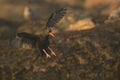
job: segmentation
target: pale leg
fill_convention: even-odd
[[[51,52],[52,55],[56,56],[55,52],[49,47],[48,48]]]
[[[43,49],[44,54],[45,53],[47,58],[51,58],[51,56],[47,53],[45,49]]]

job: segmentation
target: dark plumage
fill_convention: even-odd
[[[47,24],[46,22],[46,27],[51,29],[51,27],[56,27],[56,24],[63,18],[66,13],[67,8],[66,10],[66,8],[62,8],[52,13],[48,19]]]
[[[64,8],[59,9],[61,10],[56,11],[53,13],[51,15],[48,20],[46,24],[46,27],[50,29],[48,33],[48,35],[44,35],[44,37],[39,36],[32,34],[24,32],[19,33],[18,32],[16,36],[12,41],[11,39],[10,43],[12,46],[13,47],[19,49],[27,49],[38,48],[40,51],[45,53],[47,57],[51,57],[48,53],[49,51],[52,55],[56,56],[56,55],[53,51],[49,46],[49,40],[50,36],[53,37],[55,37],[53,33],[52,32],[51,27],[55,27],[56,25],[62,18],[65,14],[66,13],[66,9]]]
[[[28,49],[33,48],[39,47],[38,46],[40,39],[37,35],[29,34],[31,33],[21,32],[23,33],[19,33],[15,36],[17,37],[12,41],[14,42],[12,42],[14,46],[12,47],[19,48],[23,48],[27,49],[28,47]]]
[[[52,36],[50,31],[49,34],[44,36],[40,36],[31,34],[30,33],[22,32],[23,33],[19,33],[15,36],[17,37],[15,38],[10,42],[13,48],[20,49],[31,49],[35,48],[36,50],[36,48],[40,50],[40,51],[45,53],[47,57],[50,57],[50,54],[49,56],[48,51],[49,49],[50,53],[56,56],[55,54],[49,46],[49,40],[50,36]]]

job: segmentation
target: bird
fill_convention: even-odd
[[[42,52],[45,53],[45,54],[47,58],[51,58],[51,55],[52,55],[56,56],[55,52],[50,48],[50,43],[49,41],[50,37],[55,38],[55,34],[53,32],[51,27],[55,27],[57,24],[63,17],[66,13],[67,8],[66,10],[66,8],[62,8],[52,13],[48,19],[47,24],[46,22],[46,27],[45,27],[47,30],[47,34],[45,35],[40,36],[38,35],[33,34],[25,32],[16,33],[15,39],[14,37],[11,41],[10,39],[10,44],[13,48],[20,49],[26,49],[24,50],[29,49],[31,49],[36,48],[34,49],[39,49],[41,53]],[[50,56],[49,51],[51,54]]]

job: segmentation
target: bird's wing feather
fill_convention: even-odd
[[[46,27],[50,27],[48,28],[53,27],[55,27],[58,22],[62,19],[66,12],[66,8],[61,8],[60,10],[56,11],[50,15],[50,18],[49,16],[48,20],[46,24]]]
[[[22,37],[20,38],[24,39],[33,40],[31,39],[36,40],[40,38],[36,35],[24,32],[22,33],[18,33],[18,37]]]
[[[21,45],[26,44],[28,46],[32,46],[30,47],[35,46],[36,42],[40,41],[39,40],[39,37],[36,35],[35,35],[28,33],[22,32],[24,33],[18,33],[16,37],[10,41],[11,46],[15,48],[19,48],[24,47]],[[33,46],[33,44],[34,44],[34,45]]]

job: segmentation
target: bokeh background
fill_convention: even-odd
[[[105,20],[107,20],[110,13],[114,10],[120,7],[120,0],[0,0],[0,80],[120,80],[120,24],[120,20],[113,20],[109,22],[105,23]],[[37,51],[29,50],[17,50],[10,47],[9,42],[11,38],[14,38],[17,32],[23,32],[23,31],[38,35],[43,35],[47,33],[43,31],[43,30],[48,18],[52,12],[62,7],[68,8],[67,9],[67,13],[65,16],[54,30],[55,35],[56,33],[56,38],[51,40],[51,44],[50,45],[52,49],[53,49],[57,56],[49,59],[47,59],[44,55],[38,56],[39,53]],[[28,22],[24,19],[23,13],[25,6],[29,6],[32,9],[36,11],[38,17],[37,24],[32,24]]]

